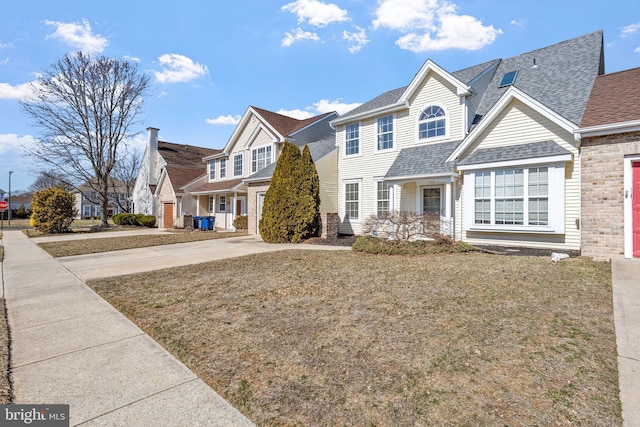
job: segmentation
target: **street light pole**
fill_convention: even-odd
[[[12,213],[11,204],[11,176],[13,172],[14,171],[9,171],[9,188],[8,192],[9,196],[8,201],[8,225],[10,228],[11,222]]]

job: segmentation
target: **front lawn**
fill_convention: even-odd
[[[121,237],[99,238],[75,240],[64,240],[53,242],[47,242],[39,243],[37,245],[54,257],[61,257],[86,254],[114,251],[172,244],[194,242],[198,241],[234,237],[246,235],[246,232],[210,232],[194,231],[192,232],[168,232],[160,234],[140,235]]]
[[[171,352],[258,425],[351,425],[356,426],[473,425],[508,426],[533,425],[590,425],[608,426],[621,425],[610,273],[609,265],[584,259],[569,259],[553,265],[548,257],[509,257],[474,253],[407,257],[376,256],[352,252],[284,251],[89,282],[94,289]]]

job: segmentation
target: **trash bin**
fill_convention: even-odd
[[[201,224],[201,230],[214,230],[214,217],[212,216],[204,216],[206,217],[202,217]]]
[[[196,229],[201,229],[202,223],[202,217],[200,216],[193,216],[193,228]]]

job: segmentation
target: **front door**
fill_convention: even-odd
[[[241,216],[242,214],[242,200],[240,199],[236,199],[236,207],[235,211],[236,213],[236,217]]]
[[[163,222],[164,228],[173,228],[173,203],[164,203],[163,206],[164,207],[163,212]]]
[[[423,214],[428,214],[441,215],[442,207],[441,187],[427,187],[422,189],[423,209]]]
[[[640,162],[632,162],[632,178],[633,186],[631,203],[632,205],[632,241],[633,249],[632,251],[633,257],[640,257]]]

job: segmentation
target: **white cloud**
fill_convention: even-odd
[[[491,26],[484,26],[481,21],[474,17],[467,15],[458,15],[456,5],[445,0],[379,0],[376,12],[376,18],[373,23],[373,28],[378,29],[383,27],[407,33],[397,40],[396,44],[403,49],[418,52],[452,49],[477,50],[493,42],[502,31]]]
[[[206,123],[213,125],[237,125],[239,122],[241,118],[242,117],[238,115],[234,116],[230,115],[226,115],[226,116],[221,115],[214,119],[205,119]]]
[[[319,36],[315,33],[304,31],[300,28],[296,28],[292,33],[287,32],[284,39],[282,40],[281,45],[283,47],[290,47],[293,43],[307,40],[316,41],[320,41]]]
[[[5,60],[0,61],[0,65],[6,65],[10,63],[10,58],[8,57],[4,59]]]
[[[365,45],[369,43],[369,40],[366,33],[364,29],[358,26],[355,26],[356,31],[354,32],[343,31],[343,39],[349,41],[349,52],[356,53],[360,51]]]
[[[124,59],[131,62],[140,63],[141,61],[142,60],[138,57],[137,57],[126,55],[125,54]]]
[[[33,94],[33,92],[29,83],[20,84],[15,86],[7,83],[0,83],[0,99],[14,99],[23,100],[31,98]]]
[[[280,9],[283,11],[287,11],[297,15],[299,24],[305,22],[317,27],[323,27],[334,22],[339,22],[348,21],[347,11],[332,3],[326,3],[316,0],[299,0],[287,4]]]
[[[634,53],[640,53],[640,47],[638,47],[634,49]]]
[[[9,153],[20,154],[22,153],[24,148],[32,145],[35,141],[34,137],[30,135],[26,135],[20,138],[17,134],[0,134],[0,154],[5,154]]]
[[[526,25],[527,21],[526,19],[514,19],[510,21],[510,23],[511,25],[522,28]]]
[[[44,24],[56,27],[56,30],[46,38],[53,38],[89,54],[95,54],[103,52],[110,41],[98,34],[93,34],[91,27],[87,20],[83,20],[82,23],[68,23],[46,20]]]
[[[343,103],[341,99],[337,99],[332,101],[325,99],[321,100],[313,104],[314,109],[320,114],[334,111],[341,115],[361,105],[361,103]]]
[[[0,49],[7,48],[11,48],[13,47],[13,43],[2,43],[0,40]]]
[[[293,109],[291,110],[281,109],[276,113],[302,120],[326,113],[334,111],[341,115],[361,105],[360,103],[344,103],[340,98],[332,101],[326,99],[322,99],[303,109]]]
[[[191,59],[185,56],[177,54],[164,54],[158,58],[161,65],[164,66],[162,71],[154,71],[155,76],[157,81],[161,83],[186,82],[200,77],[209,73],[208,67],[195,62]]]
[[[315,114],[309,111],[298,109],[288,110],[284,109],[280,109],[277,113],[283,115],[301,120],[303,120],[314,116]]]
[[[629,35],[634,34],[640,31],[640,23],[636,23],[623,27],[621,31],[621,36],[624,37]]]

